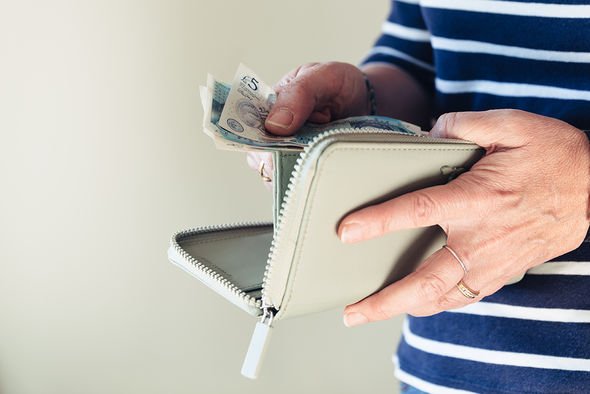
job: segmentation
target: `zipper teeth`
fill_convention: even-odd
[[[280,245],[277,235],[283,231],[285,219],[294,208],[293,197],[295,183],[301,176],[301,170],[305,162],[309,157],[309,152],[319,140],[329,137],[336,134],[389,134],[406,135],[414,137],[428,138],[426,135],[406,133],[388,130],[383,130],[367,127],[369,128],[349,129],[335,129],[324,132],[315,136],[303,150],[297,160],[291,175],[289,181],[279,212],[277,222],[274,229],[274,235],[271,243],[264,275],[261,296],[262,294],[262,307],[273,307],[277,310],[276,306],[267,303],[266,289],[272,275],[275,257]]]
[[[179,245],[179,241],[190,236],[212,232],[233,229],[241,227],[262,227],[267,226],[272,223],[256,221],[258,222],[241,222],[230,224],[212,225],[199,228],[193,228],[177,232],[171,236],[171,244],[176,252],[185,260],[191,264],[203,275],[211,279],[231,292],[241,299],[250,306],[258,308],[262,306],[261,300],[250,296],[234,284],[213,269],[208,267],[193,257],[188,253]]]

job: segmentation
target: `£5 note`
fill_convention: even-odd
[[[233,81],[232,86],[224,106],[218,123],[220,127],[247,139],[262,142],[276,142],[278,137],[268,133],[264,127],[264,123],[276,99],[276,95],[274,89],[263,82],[254,72],[244,65],[240,64]]]

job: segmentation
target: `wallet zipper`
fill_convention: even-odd
[[[243,376],[256,380],[272,331],[272,324],[281,307],[271,303],[266,292],[276,259],[276,251],[278,247],[278,237],[273,236],[265,269],[263,280],[261,295],[263,314],[255,327],[241,371]],[[351,129],[337,129],[324,132],[313,138],[300,154],[293,169],[279,212],[278,219],[274,229],[275,235],[283,231],[284,223],[283,218],[288,216],[295,206],[293,193],[294,187],[301,175],[301,171],[307,160],[309,160],[310,152],[320,140],[334,135],[351,134],[390,134],[404,135],[432,140],[437,140],[422,134],[410,134],[388,130],[382,130],[371,128]]]
[[[208,233],[242,228],[245,227],[260,227],[270,225],[266,222],[238,222],[238,223],[214,225],[180,231],[174,234],[171,239],[171,244],[176,253],[189,263],[206,278],[233,294],[244,302],[248,306],[257,308],[263,310],[262,301],[249,295],[222,275],[190,255],[179,245],[178,240],[196,235]]]
[[[294,187],[298,182],[302,170],[310,156],[310,153],[321,139],[328,138],[335,135],[365,135],[369,134],[380,135],[391,135],[393,134],[419,138],[421,141],[436,142],[446,141],[439,138],[433,138],[428,136],[428,134],[419,131],[414,134],[405,133],[389,130],[384,130],[373,128],[362,128],[358,129],[336,129],[324,132],[315,136],[300,154],[289,179],[289,183],[279,210],[278,219],[274,229],[274,235],[278,234],[284,231],[284,218],[289,216],[296,207],[294,195]],[[268,284],[272,275],[273,267],[276,262],[277,256],[277,251],[280,241],[276,241],[279,237],[274,236],[272,240],[263,279],[261,295],[263,305],[274,309],[278,313],[280,306],[275,305],[269,300],[267,292]]]
[[[272,332],[273,322],[279,313],[281,305],[273,305],[268,298],[267,289],[276,262],[279,243],[276,236],[273,236],[265,268],[260,299],[250,296],[223,276],[191,256],[181,248],[177,241],[182,238],[204,233],[234,229],[241,227],[265,226],[269,223],[261,222],[244,222],[240,223],[215,225],[181,231],[173,235],[171,243],[175,252],[191,264],[205,276],[218,285],[226,289],[238,297],[247,305],[261,310],[262,314],[255,327],[241,371],[244,376],[253,379],[257,377]],[[303,150],[298,158],[291,174],[285,195],[281,204],[277,222],[273,229],[275,235],[284,231],[284,219],[296,208],[294,190],[294,186],[301,176],[302,169],[310,158],[311,152],[320,140],[335,135],[364,135],[368,134],[381,135],[389,135],[393,134],[414,137],[430,142],[447,142],[449,141],[430,137],[426,134],[410,134],[388,130],[381,130],[373,128],[351,129],[338,129],[327,131],[317,135]]]

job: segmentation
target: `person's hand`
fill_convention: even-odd
[[[272,190],[272,179],[274,167],[272,153],[268,152],[247,152],[247,157],[246,155],[248,165],[254,170],[259,173],[262,179],[266,179],[264,183],[268,190]]]
[[[274,87],[277,94],[277,99],[265,122],[266,131],[279,135],[292,135],[307,121],[318,123],[324,123],[341,118],[368,114],[369,104],[365,82],[362,72],[354,65],[338,62],[310,63],[299,66],[284,76]],[[251,168],[258,172],[262,163],[264,163],[263,171],[266,176],[272,177],[272,157],[271,153],[255,152],[248,152],[247,161]],[[271,189],[272,182],[264,182]]]
[[[274,87],[277,94],[277,99],[265,122],[265,127],[269,132],[280,135],[291,135],[307,121],[318,123],[326,123],[330,121],[351,116],[367,115],[369,110],[369,102],[364,78],[361,70],[352,64],[337,62],[330,62],[326,63],[310,63],[299,66],[284,76]]]
[[[589,227],[590,155],[589,141],[582,132],[565,122],[517,110],[496,110],[484,112],[451,113],[441,116],[431,132],[431,136],[469,140],[485,148],[487,154],[467,172],[445,185],[436,186],[403,195],[388,201],[359,210],[346,216],[339,225],[338,234],[343,242],[356,242],[376,237],[389,232],[438,224],[447,234],[447,243],[467,266],[468,274],[446,248],[442,248],[426,259],[415,272],[357,303],[346,307],[344,313],[345,324],[351,326],[390,318],[403,312],[422,317],[476,302],[500,289],[510,278],[521,275],[528,269],[577,248],[583,241]],[[463,295],[455,285],[461,280],[480,294],[471,300]]]

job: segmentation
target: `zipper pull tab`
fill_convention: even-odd
[[[272,311],[268,308],[264,308],[264,312],[259,322],[256,324],[241,371],[242,375],[253,380],[257,378],[272,330],[272,323],[274,315]]]

